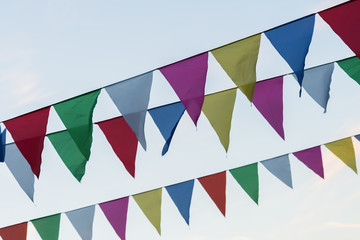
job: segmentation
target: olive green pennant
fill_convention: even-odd
[[[326,147],[335,155],[340,159],[349,167],[356,173],[357,173],[356,161],[354,149],[353,144],[351,137],[349,137],[340,140],[325,144]]]

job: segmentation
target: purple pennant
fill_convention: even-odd
[[[187,111],[196,126],[202,107],[204,101],[205,85],[208,66],[208,53],[204,53],[199,55],[183,60],[167,66],[163,67],[159,69],[164,76],[170,84],[185,107]]]
[[[283,123],[283,76],[257,82],[255,86],[253,101],[253,103],[255,106],[279,135],[285,140],[284,134]]]
[[[99,204],[100,207],[108,220],[117,234],[120,238],[120,239],[125,240],[126,238],[126,223],[127,219],[128,203],[129,197],[126,197],[119,199]]]
[[[321,150],[320,146],[316,146],[316,147],[311,148],[293,153],[293,155],[294,155],[309,168],[321,177],[324,178],[324,174],[322,158]]]

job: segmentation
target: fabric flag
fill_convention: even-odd
[[[161,234],[161,208],[162,192],[162,188],[159,188],[154,190],[134,195],[133,196],[134,199],[142,211],[151,223],[156,229],[159,234]]]
[[[261,34],[258,34],[245,39],[240,40],[235,42],[213,50],[211,52],[227,74],[241,91],[243,92],[250,102],[252,101],[256,79],[256,65],[257,63],[260,44]]]
[[[125,240],[126,238],[126,224],[127,220],[128,204],[129,197],[126,197],[119,199],[99,204],[100,207],[108,220],[117,234],[120,238],[120,239]]]
[[[37,111],[26,114],[4,122],[5,125],[9,132],[10,132],[13,139],[22,154],[29,163],[34,174],[39,178],[40,173],[41,161],[41,156],[43,148],[47,125],[50,107],[46,107]]]
[[[259,191],[258,168],[258,164],[256,163],[252,163],[254,164],[251,164],[234,169],[229,170],[232,175],[240,185],[245,191],[253,200],[258,205]]]
[[[226,209],[226,172],[224,171],[219,173],[199,178],[198,179],[198,180],[221,212],[225,217]]]
[[[179,122],[185,110],[185,109],[184,105],[180,102],[179,102],[171,104],[155,108],[149,110],[149,113],[160,131],[165,140],[165,144],[162,151],[162,155],[165,155],[168,150],[171,141],[174,133]]]
[[[66,213],[67,216],[70,221],[82,239],[83,240],[91,240],[92,238],[92,234],[93,222],[94,218],[95,206],[93,205],[88,207],[87,207],[67,212]]]
[[[348,75],[359,84],[360,84],[360,59],[357,57],[353,57],[351,58],[350,58],[343,60],[337,62],[338,64],[346,73]]]
[[[355,136],[354,136],[359,142],[360,140],[360,134]]]
[[[292,182],[292,178],[290,164],[289,158],[288,154],[262,161],[261,162],[264,167],[271,173],[284,183],[291,188],[293,187]]]
[[[354,149],[353,144],[351,137],[349,137],[340,140],[325,144],[326,147],[335,155],[340,159],[349,167],[356,173],[357,173],[356,161]]]
[[[359,13],[360,9],[360,1],[350,1],[346,3],[329,9],[321,12],[319,14],[330,26],[335,33],[344,41],[357,56],[360,57],[360,36],[359,29],[360,17]]]
[[[41,236],[42,240],[57,240],[59,235],[60,220],[61,214],[57,214],[49,216],[32,220],[31,221],[39,234]]]
[[[0,235],[3,240],[26,240],[27,232],[27,226],[28,226],[27,222],[23,222],[25,223],[22,223],[6,227],[2,228],[0,228]]]
[[[315,15],[311,15],[298,20],[297,20],[273,29],[265,32],[265,34],[275,48],[293,70],[301,88],[302,82],[304,73],[305,59],[308,52],[309,48],[312,38],[314,26],[315,19]]]
[[[264,117],[278,134],[285,140],[283,125],[283,76],[274,78],[262,81],[256,83],[255,88],[253,102],[255,106]]]
[[[320,145],[315,147],[296,152],[293,153],[294,157],[295,156],[309,168],[314,172],[320,176],[322,178],[324,178],[323,162],[322,157],[321,149]]]
[[[15,143],[11,143],[11,144],[6,145],[6,149],[5,162],[10,171],[15,178],[19,185],[32,201],[33,201],[34,193],[34,186],[35,178],[30,166],[19,150]]]
[[[115,153],[124,165],[126,169],[132,177],[135,177],[135,163],[137,151],[138,141],[136,136],[124,118],[125,117],[119,117],[112,119],[108,120],[97,123],[107,139]]]
[[[204,53],[169,65],[159,69],[164,76],[172,87],[179,98],[185,107],[187,111],[196,126],[201,112],[202,107],[204,99],[206,78],[208,67],[208,53]]]
[[[93,128],[92,117],[94,108],[97,102],[98,95],[100,94],[100,89],[92,92],[82,95],[54,105],[54,107],[57,113],[66,127],[68,132],[78,147],[78,148],[85,158],[88,160],[90,156],[90,150],[92,143],[92,136]]]
[[[326,112],[328,102],[330,95],[329,96],[330,89],[330,85],[332,80],[332,76],[334,68],[334,63],[331,63],[324,65],[306,70],[305,70],[304,74],[303,83],[303,87],[306,91],[324,110]]]
[[[80,182],[85,173],[85,167],[88,160],[82,153],[68,131],[62,131],[47,135],[49,139],[54,147],[56,151],[66,166],[70,171],[75,178]]]
[[[144,149],[146,151],[146,142],[144,130],[145,121],[146,113],[148,107],[153,76],[153,72],[149,72],[115,84],[109,86],[105,88],[105,89],[116,106],[129,125],[136,135],[138,140]]]
[[[0,149],[0,162],[4,162],[5,161],[6,147],[6,129],[4,129],[4,130],[0,135],[1,135],[0,138],[1,142]]]
[[[166,187],[166,189],[182,216],[189,226],[190,208],[193,191],[194,184],[194,180],[190,180],[188,181],[169,186]]]
[[[237,89],[232,89],[225,91],[205,96],[204,104],[202,110],[217,134],[226,152],[228,151],[229,144],[230,138],[230,133],[232,117],[236,96]]]

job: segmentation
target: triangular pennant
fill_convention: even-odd
[[[360,140],[360,134],[355,136],[354,136],[359,142]]]
[[[61,214],[57,214],[49,216],[32,220],[31,221],[39,234],[41,236],[42,240],[57,240],[59,235],[60,219]]]
[[[165,140],[165,143],[162,151],[162,155],[163,155],[167,152],[174,133],[179,122],[185,110],[185,109],[184,105],[180,102],[179,102],[171,104],[155,108],[149,110],[149,113],[160,131]]]
[[[291,188],[293,187],[292,184],[292,178],[290,164],[289,158],[288,154],[262,161],[261,162],[266,169],[284,183]]]
[[[34,186],[35,178],[30,166],[19,150],[15,143],[11,143],[11,144],[6,145],[6,149],[5,162],[7,166],[18,183],[23,190],[33,202],[34,192]]]
[[[201,112],[202,107],[204,99],[206,78],[208,67],[208,52],[183,60],[167,66],[163,67],[159,69],[164,76],[170,84],[181,101],[185,107],[187,111],[196,126]]]
[[[330,63],[321,66],[305,70],[304,74],[303,83],[303,87],[306,91],[324,110],[326,112],[328,102],[330,95],[329,96],[330,89],[330,85],[332,80],[332,76],[334,68],[334,63]]]
[[[182,216],[189,226],[190,208],[193,191],[194,184],[194,180],[190,180],[188,181],[169,186],[166,187],[166,189]]]
[[[0,162],[4,162],[5,161],[6,147],[6,129],[4,129],[4,130],[0,135],[1,135],[0,138]]]
[[[26,222],[22,223],[6,227],[2,228],[0,228],[0,235],[3,240],[26,240],[27,232],[27,228],[28,224],[29,223]]]
[[[360,59],[357,57],[354,57],[339,61],[336,63],[345,71],[347,75],[357,82],[359,85],[360,83]]]
[[[273,29],[265,32],[265,34],[275,48],[293,70],[301,88],[302,82],[304,73],[305,59],[308,52],[309,48],[312,38],[314,26],[315,19],[315,15],[311,15],[298,20],[297,20]]]
[[[359,27],[360,17],[359,13],[360,9],[360,1],[350,1],[346,3],[329,9],[321,12],[319,14],[330,26],[336,34],[340,36],[340,37],[350,48],[359,58],[360,56],[360,35],[358,27]]]
[[[326,147],[349,167],[356,173],[357,173],[356,161],[354,149],[353,144],[351,137],[349,137],[340,140],[325,144]]]
[[[70,171],[75,178],[80,182],[85,173],[85,167],[88,160],[81,152],[78,147],[78,146],[74,141],[68,131],[64,131],[60,132],[53,133],[48,135],[48,137],[55,149],[58,154],[66,166]]]
[[[120,238],[120,239],[125,240],[126,238],[126,224],[127,220],[128,204],[129,197],[126,197],[119,199],[99,204],[100,207],[108,220],[117,234]]]
[[[229,170],[232,175],[235,179],[249,196],[251,197],[256,204],[258,204],[259,192],[258,168],[258,163],[254,163],[252,164],[251,164],[234,169]]]
[[[144,130],[146,112],[148,108],[149,101],[151,88],[152,84],[153,74],[154,73],[150,72],[135,77],[109,86],[105,88],[110,97],[120,112],[136,135],[138,140],[144,149],[146,150],[146,142]]]
[[[162,192],[162,188],[159,188],[154,190],[134,195],[133,196],[134,199],[142,211],[151,223],[156,229],[159,234],[161,234],[161,208]]]
[[[226,172],[224,171],[219,173],[199,178],[198,179],[198,180],[221,212],[225,217],[226,211]]]
[[[296,152],[293,153],[294,157],[295,156],[302,162],[310,169],[321,177],[324,178],[324,173],[322,155],[320,146],[316,146],[316,147],[311,148]]]
[[[5,125],[15,142],[17,146],[25,158],[29,163],[34,174],[39,178],[40,173],[41,161],[41,156],[43,148],[47,125],[50,107],[47,107],[40,110],[20,116],[10,120],[4,122]]]
[[[94,205],[91,206],[87,207],[67,212],[66,213],[67,216],[70,221],[82,239],[83,240],[91,240],[92,238],[92,232],[95,209]]]
[[[205,96],[204,104],[202,110],[217,134],[226,152],[228,151],[229,144],[230,138],[230,133],[232,117],[236,96],[237,89],[233,89],[225,91]]]
[[[285,140],[283,124],[283,76],[274,78],[262,81],[256,83],[255,88],[253,102],[255,106],[264,117],[278,134]]]
[[[131,176],[135,177],[135,164],[138,142],[137,137],[123,117],[116,118],[97,123],[102,131],[115,153],[124,165],[126,169],[131,175]]]
[[[100,89],[92,92],[82,95],[54,105],[54,107],[57,113],[66,127],[68,132],[78,147],[83,156],[88,160],[90,156],[90,150],[92,143],[92,136],[93,128],[92,117],[94,108],[97,102],[98,95],[100,94]]]
[[[250,102],[252,101],[256,79],[256,66],[258,58],[259,48],[260,44],[261,34],[259,34],[224,46],[213,50],[211,52],[227,74],[241,91],[244,93]]]

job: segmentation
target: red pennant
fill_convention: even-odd
[[[360,1],[351,1],[346,3],[319,13],[320,16],[328,23],[335,33],[339,35],[339,36],[350,48],[360,59],[360,33],[359,29],[360,19]]]
[[[5,126],[11,134],[17,146],[22,154],[26,159],[31,167],[34,174],[39,178],[40,172],[41,160],[42,162],[41,156],[43,148],[50,107],[47,107],[40,110],[26,114],[4,122]]]
[[[135,164],[138,142],[137,137],[123,117],[116,118],[97,123],[114,151],[118,157],[122,162],[129,173],[135,178]]]
[[[0,236],[1,236],[3,240],[26,240],[27,232],[27,222],[22,223],[18,224],[3,228],[0,229]]]
[[[222,213],[225,217],[226,207],[226,171],[200,178],[198,178],[199,181],[203,187]]]

